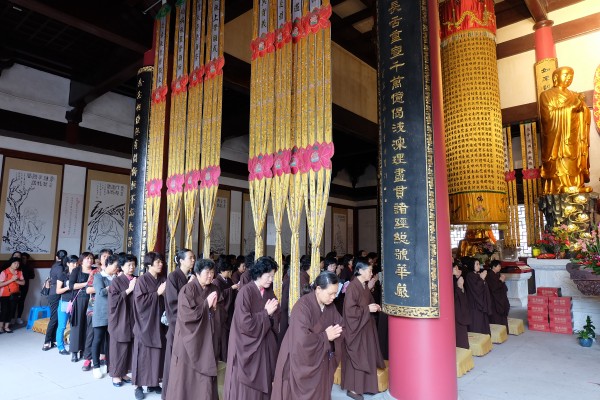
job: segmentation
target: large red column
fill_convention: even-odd
[[[394,398],[402,400],[455,400],[458,396],[456,372],[456,351],[449,211],[444,136],[438,0],[406,0],[398,2],[379,0],[378,7],[380,134],[382,218],[382,261],[384,272],[384,311],[388,312],[389,352],[389,392]],[[432,148],[419,141],[430,122],[432,126],[433,161],[428,157],[427,169],[433,172],[435,194],[432,202],[411,202],[413,197],[419,197],[427,187],[426,181],[412,181],[407,177],[391,174],[406,164],[410,165],[413,176],[422,168],[415,155]],[[411,64],[411,59],[402,57],[414,50],[420,38],[421,22],[426,20],[427,41],[423,38],[422,48],[423,64]],[[394,218],[404,214],[413,222],[406,234],[394,225]],[[418,235],[432,226],[434,221],[435,225],[433,240],[436,245],[424,241]],[[427,279],[424,273],[435,277],[428,286],[421,286]],[[437,295],[432,303],[427,303],[429,295],[437,290]],[[425,105],[423,112],[413,105],[422,101]],[[399,205],[407,206],[408,212],[394,208]],[[406,162],[391,157],[400,154]],[[421,13],[415,19],[415,6]],[[419,98],[429,90],[430,97]],[[402,83],[398,83],[394,76],[401,76]],[[424,86],[420,87],[419,79],[424,79]],[[412,154],[400,153],[407,148]],[[401,226],[404,219],[395,218]],[[398,43],[402,43],[404,47],[398,51]],[[401,188],[396,187],[398,181],[403,182]],[[401,92],[405,98],[394,97]],[[427,271],[428,264],[436,267]],[[416,217],[411,220],[411,209]],[[404,74],[406,66],[410,69]]]
[[[556,54],[555,45],[552,33],[552,29],[553,21],[549,20],[544,20],[536,23],[533,28],[534,32],[535,45],[536,61],[540,61],[544,59],[551,58],[556,58]]]

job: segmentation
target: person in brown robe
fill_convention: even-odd
[[[507,295],[508,288],[505,283],[505,276],[500,274],[501,266],[501,262],[498,260],[493,260],[490,264],[490,268],[486,277],[486,282],[490,292],[491,304],[491,313],[489,317],[489,322],[493,324],[505,325],[508,333],[508,316],[510,308],[510,304]]]
[[[239,284],[242,286],[251,282],[252,282],[251,273],[250,275],[250,270],[254,264],[255,253],[256,252],[252,251],[245,257],[245,270],[240,276]]]
[[[340,361],[342,344],[342,319],[333,303],[338,291],[339,280],[336,274],[329,271],[323,271],[314,282],[315,289],[298,300],[294,306],[290,318],[290,326],[283,340],[277,361],[271,400],[307,400],[318,399],[323,400],[330,399],[335,371]]]
[[[214,317],[216,311],[219,294],[218,289],[212,282],[214,275],[215,265],[212,260],[202,259],[195,262],[194,277],[181,290],[178,297],[178,308],[170,370],[170,379],[167,391],[167,399],[172,400],[182,400],[195,399],[218,400],[217,379],[217,361],[215,327],[216,321]]]
[[[163,296],[166,289],[165,279],[161,274],[164,264],[164,260],[161,254],[154,252],[148,252],[144,257],[144,262],[147,272],[138,278],[133,294],[134,314],[134,344],[132,358],[132,381],[135,387],[135,396],[137,400],[145,398],[142,386],[147,386],[148,392],[155,392],[160,394],[162,390],[159,384],[163,371],[165,339],[165,331],[161,322],[161,317],[165,309]]]
[[[279,325],[280,308],[277,299],[272,290],[267,289],[271,287],[274,275],[278,267],[275,261],[270,257],[261,257],[249,269],[252,281],[241,288],[237,296],[230,335],[227,365],[224,387],[224,400],[268,400],[271,394],[272,384],[278,351],[277,336]]]
[[[289,295],[290,283],[289,268],[282,278],[282,296],[280,304],[281,308],[281,312],[280,325],[278,337],[278,343],[282,343],[288,327],[289,315]],[[306,255],[300,258],[299,291],[302,295],[304,289],[310,286],[310,277],[307,271],[310,269],[311,260],[309,256]]]
[[[167,388],[169,381],[171,358],[177,316],[178,304],[178,297],[180,290],[188,283],[188,275],[193,268],[196,260],[193,252],[188,249],[184,248],[177,251],[175,257],[175,261],[177,268],[167,276],[165,292],[165,312],[168,323],[169,323],[166,338],[165,352],[163,370],[162,389],[161,398],[166,400]]]
[[[467,268],[467,273],[465,277],[465,291],[469,306],[471,317],[471,322],[469,326],[469,332],[487,334],[491,334],[489,323],[489,314],[491,314],[491,305],[490,294],[485,279],[487,275],[487,271],[481,269],[480,263],[477,259],[470,257],[464,257],[462,261]]]
[[[112,377],[113,385],[118,387],[122,386],[123,382],[129,382],[132,380],[127,375],[130,369],[133,343],[133,299],[132,292],[134,291],[137,279],[134,275],[137,262],[137,258],[132,255],[123,255],[118,257],[118,263],[121,270],[121,274],[114,278],[108,289],[108,305],[109,309],[108,320],[108,331],[110,336],[109,345],[110,362],[109,367],[109,375]]]
[[[380,349],[377,331],[376,323],[372,314],[380,311],[381,307],[375,303],[370,290],[367,286],[372,277],[372,266],[364,259],[360,258],[355,262],[354,273],[355,277],[347,287],[344,303],[344,319],[345,323],[344,338],[344,347],[342,353],[342,374],[341,387],[347,390],[348,396],[354,399],[363,399],[362,393],[378,393],[377,368],[386,368]]]
[[[467,299],[464,288],[464,279],[458,262],[454,262],[453,267],[454,295],[455,318],[456,346],[462,348],[469,349],[468,334],[468,327],[471,321],[471,316]]]
[[[237,257],[235,267],[236,265],[236,267],[231,277],[232,280],[234,284],[238,284],[240,282],[240,278],[242,274],[246,271],[245,257],[241,255]]]
[[[219,290],[222,301],[217,309],[219,316],[220,325],[219,329],[220,333],[217,343],[217,358],[226,363],[227,359],[228,344],[231,324],[233,317],[236,294],[240,284],[234,284],[230,277],[233,272],[234,266],[228,262],[226,258],[220,258],[217,265],[218,274],[212,282]]]

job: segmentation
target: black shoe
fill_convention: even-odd
[[[74,362],[78,362],[79,360],[78,355],[77,357],[77,353],[72,353],[72,356],[71,361]]]
[[[136,400],[141,400],[145,398],[145,394],[143,393],[143,389],[141,386],[136,388],[134,393],[135,397]]]
[[[157,386],[149,387],[151,386],[147,387],[147,392],[154,392],[158,394],[161,394],[162,390],[163,389],[159,386]]]
[[[47,351],[51,349],[53,347],[51,342],[48,342],[44,344],[42,348],[43,351]]]
[[[65,349],[62,350],[61,351],[60,349],[59,354],[64,355],[68,355],[71,353]]]
[[[92,365],[91,360],[85,360],[82,366],[82,371],[86,371],[86,372],[91,370],[92,369]]]

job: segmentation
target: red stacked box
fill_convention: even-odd
[[[561,297],[561,288],[549,287],[538,287],[537,290],[537,295],[539,296],[560,297]]]
[[[550,297],[549,302],[550,331],[554,333],[569,334],[569,335],[573,333],[572,313],[572,302],[570,297]]]
[[[550,332],[550,327],[548,321],[549,312],[548,308],[549,300],[547,296],[539,295],[528,295],[528,324],[530,330]]]

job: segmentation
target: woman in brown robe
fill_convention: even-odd
[[[468,327],[471,321],[471,317],[468,303],[464,288],[464,278],[461,276],[462,272],[457,261],[453,266],[454,295],[455,317],[456,345],[458,347],[469,349],[468,334]]]
[[[177,268],[167,276],[165,292],[165,312],[169,324],[167,332],[163,370],[162,391],[161,395],[162,399],[166,399],[167,389],[169,379],[171,356],[176,325],[178,305],[178,297],[180,290],[188,283],[188,275],[194,266],[195,261],[195,254],[190,250],[185,248],[179,250],[175,256],[175,261]]]
[[[270,257],[261,257],[249,268],[252,281],[241,288],[236,301],[229,342],[227,367],[224,386],[224,400],[266,400],[270,398],[278,350],[277,341],[277,336],[279,325],[279,304],[272,290],[267,290],[271,287],[274,275],[278,267],[275,261]]]
[[[341,387],[347,390],[348,396],[354,399],[363,399],[362,393],[378,393],[377,368],[386,368],[380,349],[376,324],[372,314],[381,310],[380,306],[375,303],[370,290],[365,286],[372,279],[372,266],[368,264],[366,260],[361,258],[356,261],[354,269],[355,278],[348,285],[344,302],[344,319],[345,323],[344,340],[345,345],[342,354],[342,376]]]
[[[493,260],[490,264],[490,269],[486,277],[486,281],[491,295],[491,313],[489,317],[489,322],[493,324],[505,325],[508,333],[508,316],[510,308],[510,304],[507,295],[508,290],[505,281],[505,276],[500,274],[501,266],[501,262],[498,260]]]
[[[232,275],[231,278],[234,284],[238,284],[240,282],[240,278],[242,274],[246,271],[245,257],[241,255],[237,257],[235,266],[236,266],[235,270]]]
[[[170,378],[167,395],[168,400],[185,400],[199,398],[209,400],[218,400],[217,379],[217,370],[215,326],[215,312],[219,295],[217,287],[212,284],[215,266],[213,260],[203,259],[196,261],[194,268],[194,277],[181,290],[178,297],[178,308],[170,370]]]
[[[108,289],[108,304],[109,308],[108,321],[108,329],[110,337],[109,344],[110,363],[109,368],[109,375],[112,377],[113,385],[117,387],[122,386],[123,382],[131,382],[131,380],[127,375],[130,369],[133,343],[133,296],[131,295],[135,288],[137,279],[134,275],[137,262],[137,258],[132,255],[124,255],[118,257],[118,263],[122,273],[113,279],[112,283]]]
[[[342,319],[333,302],[337,294],[339,282],[337,275],[329,271],[323,271],[314,282],[315,290],[301,297],[296,303],[290,316],[291,323],[281,346],[277,362],[271,400],[307,400],[318,399],[323,400],[330,399],[335,371],[341,358],[342,334]]]
[[[217,358],[225,363],[227,360],[228,344],[231,324],[233,317],[236,294],[240,284],[234,284],[230,277],[233,272],[234,266],[228,262],[226,258],[220,258],[217,264],[218,274],[211,283],[219,289],[220,296],[222,299],[217,310],[220,323],[219,330],[219,337],[217,341]]]
[[[476,258],[466,257],[462,260],[468,271],[465,277],[465,290],[469,306],[471,317],[471,322],[469,326],[469,332],[473,332],[485,334],[491,334],[489,323],[489,315],[491,312],[491,305],[490,294],[485,279],[487,275],[487,271],[481,269],[480,263]]]
[[[165,333],[160,320],[165,309],[163,296],[166,286],[165,278],[161,274],[164,264],[164,258],[157,252],[148,252],[144,257],[144,262],[147,272],[138,278],[133,294],[134,312],[134,344],[132,358],[132,381],[135,387],[135,399],[144,399],[143,386],[147,386],[148,392],[155,392],[160,394],[162,390],[159,384],[163,371],[165,339]]]

